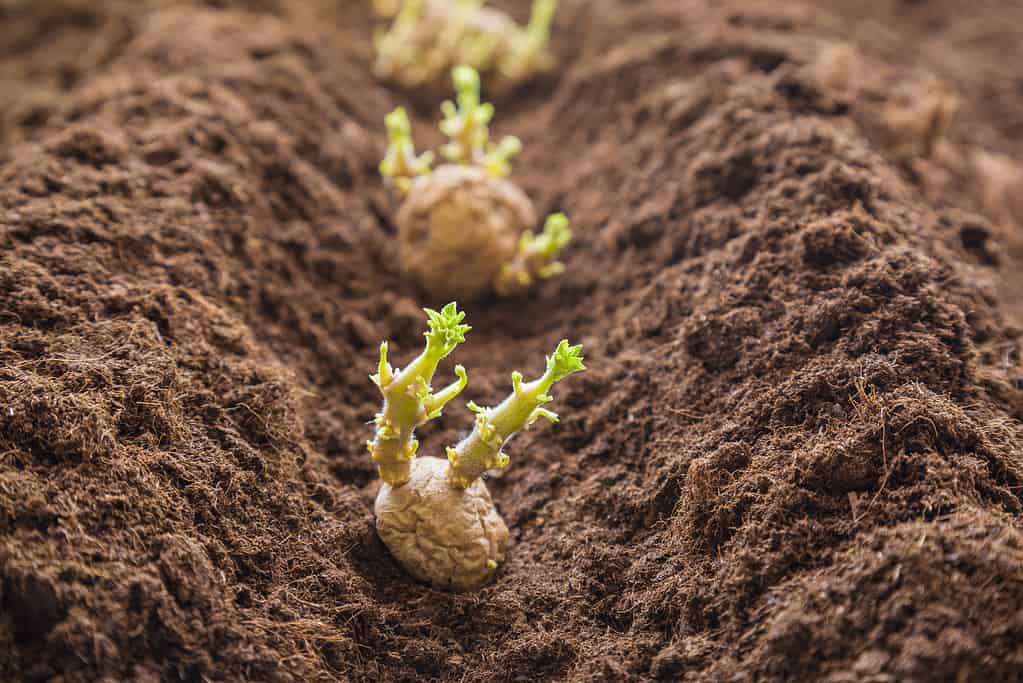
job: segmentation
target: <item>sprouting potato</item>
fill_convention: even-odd
[[[494,144],[489,140],[489,124],[494,112],[492,104],[480,102],[480,83],[477,71],[462,65],[452,70],[458,103],[447,101],[442,106],[444,117],[439,126],[450,141],[439,152],[449,161],[432,170],[433,152],[416,153],[406,110],[398,108],[385,118],[390,143],[379,170],[406,197],[397,217],[399,232],[399,258],[402,269],[434,300],[476,300],[494,290],[499,296],[510,296],[529,288],[535,281],[561,273],[565,267],[555,259],[572,238],[567,217],[560,213],[548,216],[542,234],[532,233],[538,217],[529,197],[508,179],[512,158],[521,151],[521,142],[511,135]]]
[[[444,405],[460,393],[468,381],[465,369],[456,365],[457,382],[434,394],[430,385],[438,363],[462,342],[469,327],[461,322],[464,316],[452,301],[440,311],[426,309],[429,325],[425,350],[403,370],[395,370],[387,361],[387,342],[381,345],[378,373],[372,377],[384,396],[383,408],[376,418],[376,437],[366,444],[383,480],[375,505],[377,531],[387,548],[409,574],[436,587],[464,591],[476,590],[486,583],[504,560],[510,534],[481,477],[486,471],[506,467],[510,460],[502,449],[514,434],[542,417],[556,423],[558,416],[543,406],[554,399],[548,393],[553,385],[571,374],[585,369],[580,346],[571,346],[564,339],[547,359],[545,372],[534,381],[524,382],[520,372],[512,372],[512,393],[498,405],[487,409],[470,402],[468,406],[476,415],[473,431],[455,446],[446,448],[446,458],[416,457],[419,445],[413,434],[416,427],[440,415]]]
[[[375,34],[376,56],[374,71],[378,77],[412,88],[436,83],[448,69],[457,64],[465,64],[479,71],[495,71],[502,88],[523,82],[539,73],[550,70],[556,62],[548,49],[550,30],[557,7],[557,0],[534,0],[529,23],[522,27],[503,12],[484,6],[486,0],[373,0],[377,16],[391,20],[390,27]]]

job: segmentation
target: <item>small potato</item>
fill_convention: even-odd
[[[515,257],[521,235],[536,225],[536,212],[529,198],[511,182],[493,177],[480,167],[447,164],[439,167],[431,174],[415,178],[397,217],[399,232],[399,256],[403,270],[434,300],[477,300],[491,290],[503,267]]]
[[[477,590],[490,578],[504,559],[509,537],[508,528],[496,509],[485,484],[478,478],[466,489],[453,488],[447,481],[449,463],[433,456],[413,459],[410,480],[397,488],[385,483],[378,494],[375,505],[376,527],[379,535],[392,554],[413,577],[439,588],[467,591]]]

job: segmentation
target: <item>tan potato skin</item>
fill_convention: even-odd
[[[400,57],[378,53],[373,72],[380,78],[394,81],[408,88],[424,89],[437,97],[446,97],[450,87],[448,76],[450,68],[461,63],[469,63],[468,58],[457,46],[444,50],[438,47],[440,37],[457,22],[450,0],[428,0],[423,7],[423,13],[410,36],[403,41],[405,50]],[[521,30],[517,23],[503,12],[484,6],[462,14],[464,25],[463,36],[488,36],[496,41],[491,59],[485,64],[470,64],[491,75],[488,79],[488,91],[494,93],[505,91],[523,78],[510,79],[502,75],[493,62],[499,63],[511,54],[513,37]],[[438,50],[439,54],[431,55],[441,59],[424,73],[422,61],[410,65],[406,60],[411,58],[420,60]],[[392,18],[397,15],[400,4],[379,12],[381,17]]]
[[[411,576],[439,588],[473,592],[483,586],[504,559],[509,537],[508,528],[496,509],[484,483],[478,479],[465,490],[453,489],[447,482],[448,462],[432,457],[420,457],[413,460],[410,480],[402,486],[383,485],[375,502],[376,525],[378,533],[392,554]]]
[[[439,167],[429,175],[416,178],[398,214],[399,240],[399,257],[404,271],[435,301],[469,301],[478,299],[491,291],[503,265],[514,259],[521,234],[536,224],[536,212],[529,198],[511,182],[491,176],[479,167],[447,164]]]

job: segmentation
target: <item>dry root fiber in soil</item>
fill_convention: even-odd
[[[489,475],[485,484],[510,533],[504,561],[477,593],[438,590],[407,575],[376,534],[377,467],[364,448],[382,397],[370,381],[380,340],[403,362],[422,350],[422,302],[397,261],[399,198],[379,180],[383,116],[404,105],[414,128],[428,136],[438,102],[416,102],[374,78],[370,3],[317,0],[87,2],[0,2],[0,681],[648,681],[652,680],[1017,681],[1023,668],[1023,396],[1020,379],[1021,167],[1020,9],[1005,3],[913,3],[618,1],[561,0],[551,33],[556,72],[492,99],[501,116],[494,133],[522,138],[514,179],[542,214],[565,211],[576,235],[559,257],[567,269],[518,298],[461,302],[474,329],[456,357],[472,374],[472,399],[489,407],[505,397],[510,369],[532,370],[564,337],[585,345],[588,369],[557,386],[558,427],[523,431],[509,448],[514,465]],[[432,449],[464,438],[462,395],[415,435]],[[493,2],[521,26],[530,19],[526,2]],[[437,376],[455,376],[447,358]]]

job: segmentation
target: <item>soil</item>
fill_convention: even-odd
[[[642,0],[562,0],[554,33],[559,72],[497,99],[495,134],[517,133],[526,146],[513,175],[544,213],[563,209],[574,221],[566,273],[521,298],[466,305],[473,332],[452,359],[470,369],[465,401],[494,402],[507,390],[512,369],[532,373],[561,337],[585,344],[589,370],[556,388],[561,424],[529,430],[509,448],[512,465],[487,483],[513,534],[508,560],[492,585],[473,595],[434,591],[402,573],[373,531],[372,501],[379,485],[363,446],[379,397],[369,379],[383,338],[398,364],[417,353],[427,300],[401,277],[396,257],[396,198],[378,179],[383,114],[399,103],[417,105],[420,145],[435,142],[436,103],[387,87],[370,77],[372,20],[361,0],[0,1],[0,681],[482,681],[1023,680],[1023,300],[1023,6],[959,0],[785,3]],[[420,433],[421,452],[436,454],[472,424],[461,399]],[[529,9],[522,3],[502,3],[522,20]]]

